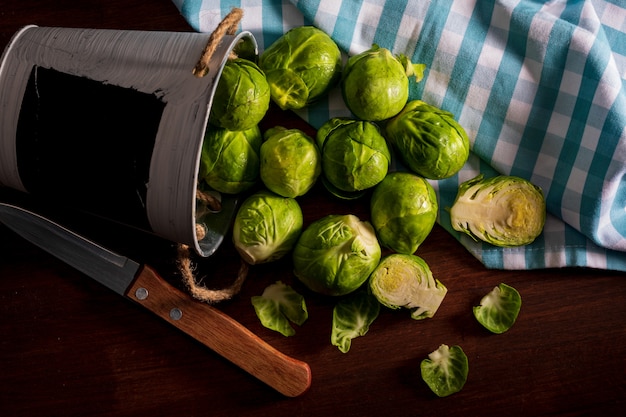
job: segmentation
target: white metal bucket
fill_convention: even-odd
[[[225,36],[212,56],[207,76],[198,78],[191,73],[207,43],[210,34],[189,32],[129,31],[28,26],[17,32],[4,52],[0,64],[0,185],[65,204],[146,230],[174,242],[187,244],[202,256],[210,256],[220,244],[228,228],[235,205],[235,197],[222,195],[222,210],[197,219],[196,196],[200,155],[215,88],[223,67],[233,49],[242,49],[258,56],[257,40],[248,32]],[[198,240],[196,222],[206,225],[206,235]]]

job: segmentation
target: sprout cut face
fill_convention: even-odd
[[[542,233],[546,217],[546,204],[542,189],[522,178],[511,176],[498,176],[487,179],[480,175],[473,179],[465,182],[460,185],[458,194],[450,212],[452,226],[455,230],[465,233],[475,239],[484,241],[496,246],[509,247],[525,245],[533,242]]]
[[[414,255],[392,254],[385,257],[371,274],[369,284],[373,295],[385,306],[393,309],[406,308],[411,310],[411,318],[418,320],[433,317],[447,293],[447,288],[438,280],[434,278],[430,269],[423,259]]]
[[[404,172],[395,172],[387,175],[383,181],[375,187],[370,202],[370,210],[372,218],[372,223],[383,245],[397,252],[405,254],[413,254],[430,233],[436,221],[438,209],[438,205],[435,192],[432,186],[423,178],[413,174]]]
[[[452,114],[419,100],[415,100],[408,103],[399,114],[389,121],[386,127],[386,136],[397,149],[406,165],[414,172],[426,178],[437,180],[450,177],[458,172],[466,162],[469,156],[469,139],[463,127],[454,119]]]
[[[312,291],[322,294],[334,296],[344,295],[352,292],[359,288],[367,279],[379,262],[381,257],[381,250],[373,228],[368,222],[364,221],[353,215],[327,215],[310,224],[302,233],[293,251],[294,275]]]
[[[294,199],[280,196],[265,190],[256,193],[250,196],[243,202],[236,215],[233,226],[233,241],[237,250],[246,262],[253,265],[275,261],[281,258],[293,249],[303,227],[303,215],[298,202]]]

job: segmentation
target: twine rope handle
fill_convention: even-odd
[[[212,304],[227,300],[239,293],[248,273],[249,265],[242,259],[236,279],[230,286],[222,289],[210,289],[198,284],[191,258],[189,246],[185,244],[178,244],[177,263],[185,285],[190,293],[195,299]],[[199,60],[191,72],[198,78],[204,77],[209,71],[209,65],[212,55],[216,50],[225,34],[234,35],[243,16],[243,10],[239,8],[233,8],[229,14],[222,20],[211,34]],[[196,198],[210,210],[219,211],[221,207],[221,203],[210,195],[197,190]],[[196,224],[196,233],[199,240],[204,237],[205,230],[202,225]],[[231,51],[231,59],[235,57]]]
[[[209,71],[209,66],[210,60],[225,34],[234,35],[243,16],[243,10],[239,8],[233,8],[224,18],[210,35],[206,45],[198,62],[192,71],[195,76],[200,78],[205,76]]]
[[[215,303],[231,299],[235,295],[239,293],[248,274],[249,265],[242,259],[236,279],[230,286],[222,289],[210,289],[198,284],[195,277],[189,249],[188,245],[180,244],[178,247],[178,261],[179,269],[183,278],[183,281],[190,293],[195,299],[206,302],[210,304]]]

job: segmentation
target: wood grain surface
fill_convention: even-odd
[[[438,225],[417,252],[450,291],[434,318],[421,321],[410,320],[408,312],[383,309],[366,336],[355,339],[349,352],[344,354],[329,342],[334,299],[313,295],[294,279],[289,260],[252,268],[241,292],[232,300],[216,306],[283,353],[310,364],[313,383],[308,391],[295,399],[285,397],[141,307],[121,297],[40,250],[0,225],[0,412],[1,416],[372,416],[493,416],[620,416],[626,413],[626,274],[587,269],[516,271],[487,270]],[[32,1],[2,0],[0,7],[0,48],[4,48],[15,31],[25,25],[191,31],[171,0],[50,0]],[[176,253],[174,244],[102,221],[63,210],[56,201],[47,201],[43,208],[87,235],[136,260],[150,264],[173,284],[183,287],[175,265]],[[249,299],[277,280],[289,283],[306,298],[310,318],[289,338],[261,327]],[[460,345],[469,357],[469,378],[461,393],[438,399],[420,379],[419,362],[442,343]],[[491,335],[474,320],[470,309],[490,290],[501,281],[517,288],[523,299],[522,310],[514,327],[502,335]],[[235,279],[240,259],[228,241],[213,258],[193,260],[205,286],[218,288]],[[349,212],[368,219],[367,204],[336,201],[319,186],[300,200],[307,224],[325,214]],[[22,196],[0,188],[0,200],[21,200]],[[271,122],[284,123],[279,114]]]

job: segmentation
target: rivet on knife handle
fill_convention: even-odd
[[[283,394],[290,397],[301,396],[311,385],[311,371],[307,363],[299,361],[280,352],[229,316],[209,305],[196,300],[167,283],[150,266],[143,266],[139,272],[135,281],[127,291],[127,296],[139,303],[184,332],[201,342],[222,356]]]

